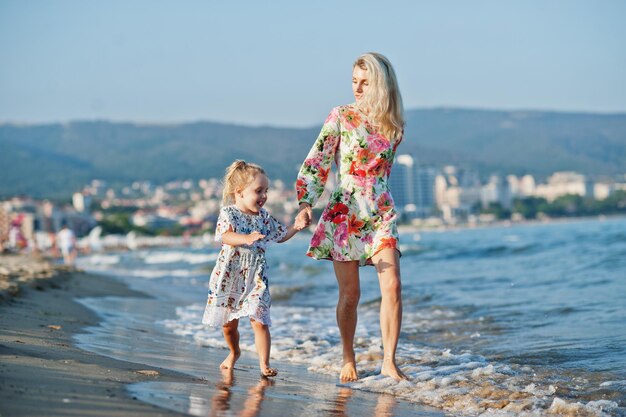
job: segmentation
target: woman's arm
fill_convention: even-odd
[[[339,108],[334,108],[327,118],[318,136],[303,163],[299,171],[296,182],[296,190],[299,203],[305,203],[311,206],[315,204],[324,191],[324,187],[341,140],[340,115]]]

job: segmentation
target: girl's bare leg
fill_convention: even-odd
[[[339,291],[339,295],[336,312],[337,322],[342,341],[343,349],[343,365],[340,375],[340,382],[350,382],[358,379],[354,349],[354,338],[357,322],[357,308],[360,297],[360,285],[359,278],[358,261],[351,261],[345,262],[333,261],[333,265],[338,283]]]
[[[265,377],[269,377],[277,375],[278,371],[270,367],[270,363],[271,335],[268,326],[252,319],[251,318],[251,323],[255,336],[255,344],[259,359],[259,363],[261,375]]]
[[[396,350],[400,332],[402,317],[401,280],[400,276],[399,257],[397,250],[389,248],[382,250],[372,257],[372,261],[378,273],[382,299],[380,310],[380,322],[384,352],[384,356],[381,374],[391,377],[397,380],[407,379],[406,375],[396,366]]]
[[[240,356],[241,351],[239,345],[238,319],[234,319],[223,326],[223,332],[224,338],[230,350],[230,353],[225,360],[221,363],[220,368],[223,369],[230,369],[234,368],[235,363]]]

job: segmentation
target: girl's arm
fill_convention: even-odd
[[[222,243],[232,246],[250,245],[256,241],[263,239],[266,236],[254,230],[251,234],[244,234],[236,233],[230,230],[222,234]]]
[[[297,228],[296,226],[292,225],[287,228],[287,232],[285,236],[280,240],[276,243],[282,243],[288,240],[294,236],[295,234],[301,230],[301,228]]]

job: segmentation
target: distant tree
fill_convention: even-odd
[[[133,225],[128,214],[124,213],[115,213],[106,216],[100,221],[98,223],[101,228],[104,235],[111,234],[126,234],[132,231],[145,235],[154,235],[154,232],[146,228]]]
[[[481,214],[493,214],[497,219],[501,220],[510,218],[512,213],[510,209],[505,209],[500,203],[496,202],[491,202],[487,208],[482,208],[480,211]]]
[[[547,200],[545,198],[537,197],[528,197],[520,199],[515,199],[513,203],[513,211],[521,214],[524,218],[529,219],[536,219],[538,212],[545,212],[548,206]]]

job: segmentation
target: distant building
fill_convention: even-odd
[[[518,177],[514,175],[508,175],[506,178],[506,183],[508,184],[509,192],[512,198],[525,198],[534,195],[536,186],[534,177],[528,174],[521,177]]]
[[[390,190],[394,199],[397,210],[406,218],[423,218],[431,215],[436,205],[435,194],[435,183],[437,172],[432,168],[418,166],[412,156],[407,154],[403,154],[397,156],[389,181]]]
[[[508,209],[512,208],[512,194],[510,185],[510,180],[503,181],[498,175],[492,175],[487,183],[481,187],[481,203],[483,208],[487,208],[490,204],[494,203],[498,204],[502,207]]]
[[[608,183],[604,182],[602,183],[595,183],[593,189],[594,198],[598,200],[603,200],[607,198],[617,190],[616,183]]]
[[[519,187],[518,191],[520,197],[526,197],[534,195],[536,187],[536,183],[534,177],[528,174],[521,177],[519,183]]]
[[[591,198],[593,197],[593,185],[584,175],[573,172],[557,172],[548,178],[547,184],[539,184],[535,189],[534,195],[538,197],[542,197],[550,202],[554,201],[558,197],[570,194],[578,195]]]
[[[78,192],[73,194],[72,201],[74,209],[78,212],[81,213],[89,212],[91,207],[92,199],[91,195],[83,192]]]
[[[407,154],[397,155],[389,180],[390,189],[396,206],[399,210],[404,211],[406,206],[411,204],[415,204],[415,169],[413,157]]]
[[[458,169],[453,166],[446,166],[441,174],[436,176],[435,185],[435,191],[437,206],[446,222],[453,222],[457,219],[465,219],[474,211],[476,206],[480,204],[481,200],[481,187],[478,175],[475,171]]]
[[[435,188],[437,172],[434,168],[426,167],[418,167],[416,170],[416,191],[415,189],[416,199],[415,203],[418,212],[418,216],[423,218],[428,217],[433,214],[433,211],[436,207],[436,195]]]

